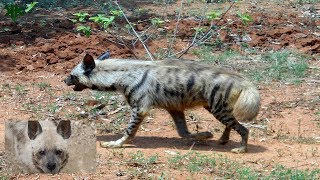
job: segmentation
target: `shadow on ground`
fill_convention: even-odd
[[[190,149],[200,151],[209,151],[226,152],[230,152],[234,148],[238,147],[241,143],[230,140],[228,144],[224,145],[221,145],[215,140],[197,141],[189,139],[185,139],[174,137],[169,137],[171,138],[166,137],[144,136],[136,136],[130,144],[125,144],[124,147],[129,148],[154,148],[152,149],[161,148],[168,148],[184,150],[188,150]],[[258,145],[248,144],[248,151],[251,153],[260,153],[268,150],[264,147]],[[97,141],[110,141],[119,139],[122,135],[107,135],[103,136],[97,136]]]

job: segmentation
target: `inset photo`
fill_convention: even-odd
[[[7,120],[5,126],[5,142],[6,166],[7,172],[12,174],[17,173],[43,173],[56,174],[60,172],[67,173],[91,173],[95,172],[96,166],[96,145],[95,126],[93,122],[72,121],[68,120],[46,119],[48,120],[30,121],[23,121]]]

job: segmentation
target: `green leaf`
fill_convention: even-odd
[[[81,26],[83,25],[77,27],[77,31],[79,31],[83,33],[88,37],[91,35],[91,28],[88,26]]]
[[[244,14],[238,13],[238,15],[244,24],[247,25],[248,23],[253,21],[253,19],[249,14],[245,13]]]
[[[103,28],[106,28],[104,29],[108,28],[109,25],[112,24],[115,18],[115,16],[111,16],[107,17],[103,14],[98,14],[97,16],[91,17],[88,19],[91,20],[97,23],[102,24]]]
[[[38,4],[38,2],[33,2],[29,4],[26,4],[27,8],[25,10],[26,14],[27,13],[33,9],[36,4]]]
[[[90,15],[89,14],[85,12],[77,12],[79,13],[74,13],[73,15],[78,17],[78,19],[80,22],[84,22],[86,17]]]
[[[204,27],[196,28],[198,27],[194,28],[193,28],[197,33],[201,33],[205,32],[206,28]]]
[[[78,21],[75,19],[69,19],[74,23],[76,23]]]
[[[122,13],[122,11],[118,10],[111,10],[110,13],[111,15],[116,16],[120,16]]]
[[[105,14],[99,14],[96,16],[90,17],[89,20],[91,20],[97,23],[102,23],[103,19],[103,18],[107,18],[103,15]]]
[[[9,17],[15,22],[16,22],[17,18],[23,15],[24,13],[23,9],[19,6],[15,4],[7,4],[7,6],[6,4],[4,8],[7,10],[5,11],[7,11],[5,15]]]
[[[115,18],[115,16],[110,16],[107,20],[106,18],[104,22],[103,20],[103,26],[105,29],[109,27],[110,24],[112,24]]]
[[[153,18],[151,21],[152,24],[156,26],[159,26],[163,24],[164,22],[164,21],[158,18]]]
[[[210,20],[218,19],[221,14],[222,13],[213,11],[211,12],[207,15],[207,18]]]
[[[83,17],[90,15],[88,13],[84,12],[80,12],[72,14],[78,17],[82,17],[85,16]]]

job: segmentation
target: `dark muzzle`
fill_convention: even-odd
[[[66,84],[66,85],[70,86],[74,85],[73,90],[76,91],[81,91],[89,87],[86,87],[88,86],[83,85],[80,83],[79,82],[78,78],[74,76],[71,75],[67,77],[64,81]]]

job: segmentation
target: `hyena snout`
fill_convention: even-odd
[[[72,80],[71,76],[68,76],[67,78],[62,81],[69,86],[74,85],[75,85],[74,81],[73,83]]]
[[[46,168],[52,172],[56,169],[56,163],[48,163],[46,167],[48,167]]]
[[[70,86],[74,85],[73,90],[76,91],[81,91],[87,88],[88,88],[88,87],[80,83],[77,77],[71,75],[69,76],[64,80],[63,80],[66,85]]]

